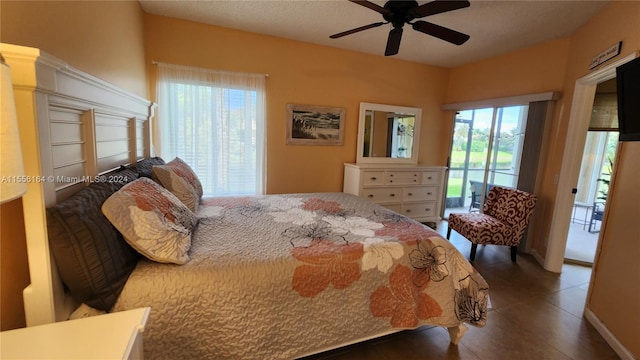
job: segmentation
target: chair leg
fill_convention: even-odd
[[[453,230],[449,227],[448,226],[446,237],[448,239],[450,239],[451,230]]]
[[[511,258],[512,262],[516,262],[517,251],[518,247],[516,246],[511,246]]]
[[[470,261],[473,261],[475,258],[477,247],[478,244],[474,243],[472,243],[471,248],[470,257]]]

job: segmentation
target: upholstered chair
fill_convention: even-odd
[[[496,186],[489,191],[482,213],[451,213],[449,217],[447,239],[450,238],[451,230],[454,230],[467,239],[472,242],[470,257],[471,262],[475,259],[475,255],[478,244],[502,245],[511,247],[511,260],[516,262],[517,247],[524,234],[537,200],[537,196],[520,190]]]

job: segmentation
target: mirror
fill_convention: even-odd
[[[408,107],[368,103],[361,103],[358,136],[357,163],[392,163],[417,164],[418,148],[420,131],[421,109]]]

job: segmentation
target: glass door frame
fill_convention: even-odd
[[[497,167],[498,161],[498,150],[502,132],[502,124],[505,113],[505,109],[512,108],[520,108],[516,129],[519,131],[515,133],[517,140],[511,153],[518,158],[516,159],[512,158],[512,173],[505,172],[504,175],[513,177],[509,185],[501,184],[505,186],[517,187],[523,143],[523,136],[526,125],[529,103],[523,104],[515,104],[503,106],[492,106],[469,109],[465,111],[471,111],[471,119],[463,119],[459,117],[460,113],[458,110],[455,114],[451,145],[449,153],[448,162],[449,171],[447,181],[447,191],[444,193],[448,194],[450,182],[451,171],[462,171],[462,187],[460,193],[460,197],[446,197],[446,208],[455,208],[466,207],[464,199],[466,199],[467,188],[466,184],[469,179],[469,167],[471,156],[474,126],[476,118],[476,112],[484,110],[491,113],[491,122],[489,128],[482,180],[482,184],[479,195],[479,204],[483,204],[488,192],[487,184],[495,183],[496,178],[495,175],[500,172]],[[451,167],[454,148],[454,141],[457,125],[462,123],[470,124],[466,138],[464,167],[455,169]],[[483,211],[481,205],[479,211]],[[472,210],[470,204],[469,211]]]
[[[449,170],[449,174],[453,171],[463,171],[462,179],[462,183],[460,195],[459,197],[455,197],[449,198],[445,190],[445,204],[450,205],[448,204],[454,205],[454,198],[455,200],[455,207],[465,207],[466,189],[464,185],[468,179],[468,164],[470,159],[472,135],[473,131],[473,119],[469,120],[459,119],[456,115],[454,118],[454,126],[452,138],[455,137],[456,125],[460,123],[464,124],[468,124],[468,127],[465,144],[465,158],[464,162],[465,166],[461,168],[451,168],[452,158],[451,154],[453,150],[454,142],[452,141],[449,153],[447,166]],[[447,182],[447,189],[448,191],[448,180]]]

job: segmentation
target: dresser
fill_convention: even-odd
[[[446,167],[438,167],[409,165],[371,164],[358,164],[346,163],[344,170],[343,192],[353,194],[367,199],[420,222],[436,222],[440,220],[441,209],[443,200],[444,178]]]

